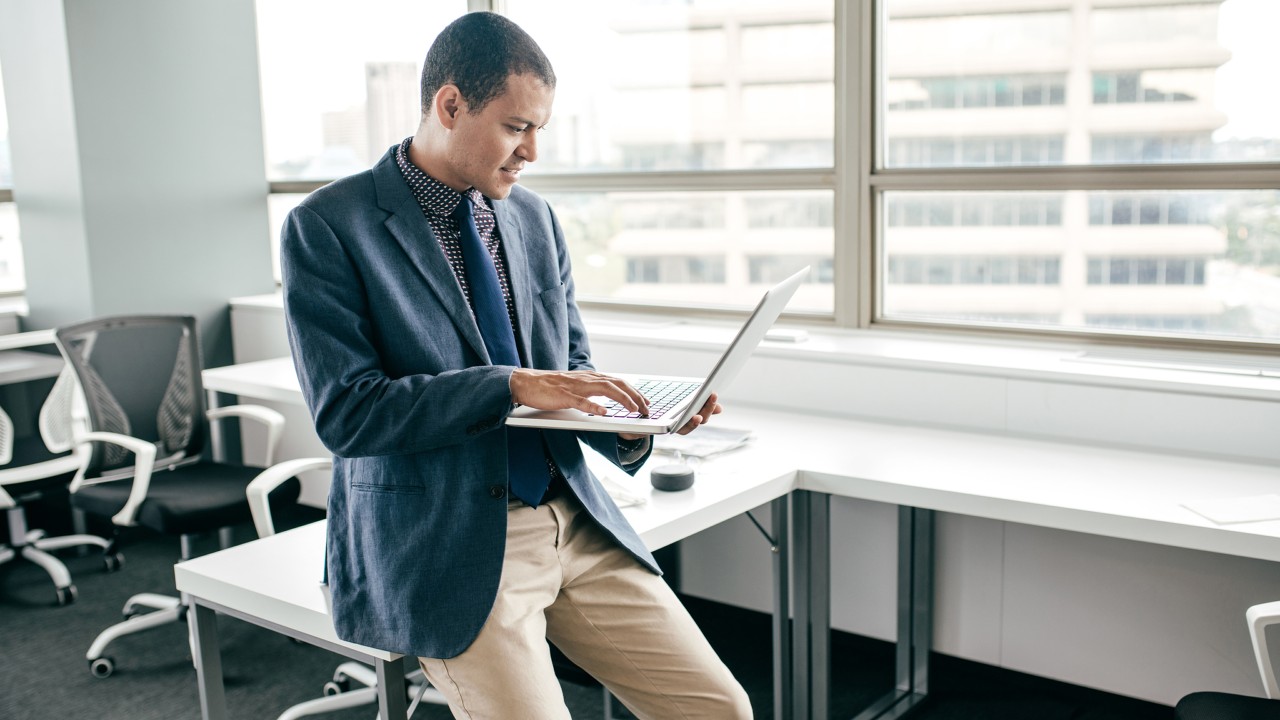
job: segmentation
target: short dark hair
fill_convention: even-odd
[[[442,86],[452,83],[458,87],[472,114],[479,112],[488,102],[505,92],[508,75],[531,73],[548,86],[554,88],[556,79],[549,60],[531,36],[508,18],[489,12],[473,12],[462,16],[447,26],[434,41],[425,58],[421,80],[421,107],[424,114],[429,111],[435,95]]]

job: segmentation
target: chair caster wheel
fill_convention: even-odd
[[[92,675],[97,678],[102,679],[106,678],[112,675],[114,671],[114,660],[110,657],[100,657],[89,662],[89,667]]]
[[[75,585],[69,585],[65,587],[56,588],[56,601],[59,606],[65,606],[74,602],[77,597],[77,591]]]
[[[331,697],[339,695],[349,690],[350,684],[348,680],[330,681],[325,683],[323,687],[323,695],[326,697]]]
[[[106,572],[111,573],[115,572],[121,569],[124,563],[124,556],[119,552],[103,555],[103,562]]]

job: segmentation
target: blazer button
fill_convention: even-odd
[[[491,497],[495,499],[501,499],[505,497],[507,493],[506,488],[499,485],[492,485],[488,490]]]

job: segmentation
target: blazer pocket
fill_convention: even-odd
[[[565,285],[562,283],[557,286],[546,290],[539,293],[539,298],[543,306],[546,310],[554,315],[562,314],[567,303]]]

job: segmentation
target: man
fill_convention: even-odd
[[[593,397],[607,397],[644,412],[645,398],[623,381],[593,372],[561,228],[544,200],[516,185],[521,169],[537,158],[537,133],[550,118],[556,77],[534,40],[501,15],[472,12],[445,28],[427,54],[422,80],[422,120],[414,136],[388,151],[373,169],[317,190],[290,214],[283,231],[281,254],[289,337],[301,384],[321,440],[336,455],[329,501],[327,573],[337,634],[345,640],[419,657],[422,668],[459,718],[569,718],[545,643],[550,640],[643,718],[749,718],[749,700],[664,582],[652,557],[584,463],[579,438],[632,474],[651,453],[645,436],[505,429],[504,419],[515,405],[603,412]],[[720,409],[713,397],[681,432],[688,432]]]

